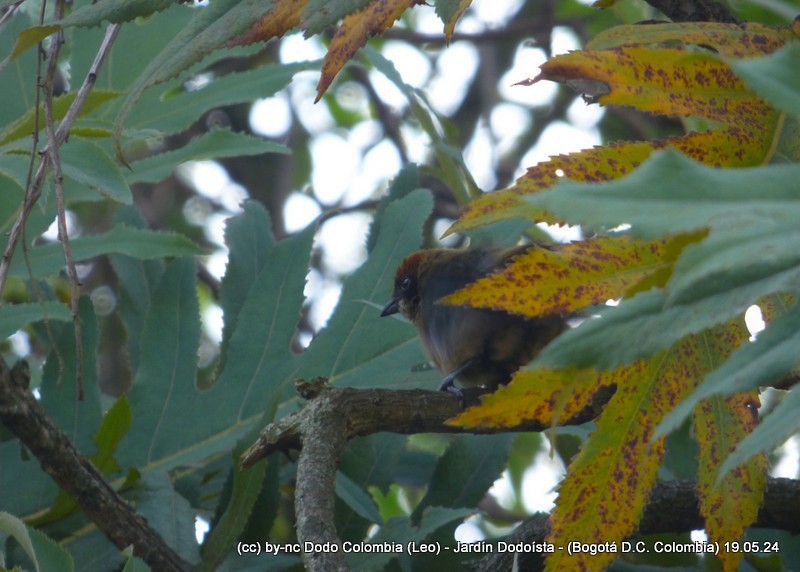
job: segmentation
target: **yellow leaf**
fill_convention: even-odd
[[[541,72],[534,82],[546,79],[574,85],[585,92],[582,87],[586,81],[597,82],[604,87],[590,91],[589,98],[605,105],[633,106],[641,110],[669,116],[701,117],[726,125],[733,125],[749,131],[763,129],[765,118],[769,120],[776,112],[770,105],[750,91],[727,64],[714,55],[675,48],[638,47],[634,46],[601,51],[575,51],[552,58],[541,66]]]
[[[664,451],[664,438],[652,440],[653,432],[666,413],[672,409],[713,369],[733,350],[741,339],[743,326],[740,319],[696,335],[688,336],[669,350],[656,355],[648,362],[637,362],[628,368],[627,375],[616,377],[617,391],[597,421],[597,430],[585,444],[571,465],[559,491],[556,507],[551,515],[551,534],[548,540],[559,546],[566,546],[573,540],[589,543],[620,542],[635,532],[656,477]],[[546,570],[578,569],[589,570],[603,570],[614,558],[616,554],[580,554],[570,557],[565,550],[548,556]]]
[[[449,18],[445,24],[445,35],[448,43],[451,41],[455,28],[456,23],[471,4],[472,0],[460,0],[459,4],[452,14],[449,15]]]
[[[734,24],[703,22],[686,22],[684,23],[657,23],[645,25],[620,25],[601,32],[586,45],[587,50],[605,50],[622,46],[662,44],[667,45],[676,43],[711,48],[720,56],[741,58],[748,57],[756,57],[774,52],[796,36],[796,32],[789,26],[771,27],[757,23]]]
[[[332,82],[334,78],[344,65],[366,42],[368,37],[381,32],[392,25],[407,9],[425,0],[375,0],[366,7],[345,17],[335,34],[331,42],[322,67],[322,72],[317,91],[318,93],[316,100],[320,99]]]
[[[702,232],[655,241],[641,241],[628,236],[602,238],[572,243],[553,251],[538,247],[516,257],[510,265],[500,272],[481,279],[444,298],[444,303],[497,310],[533,317],[545,314],[570,314],[585,307],[621,297],[631,288],[646,278],[661,272],[661,282],[665,282],[673,264],[685,246],[702,238],[706,234]]]
[[[624,374],[624,369],[600,374],[592,370],[556,369],[533,368],[519,371],[508,385],[501,387],[496,391],[483,397],[480,405],[468,409],[447,422],[451,425],[469,427],[513,427],[527,421],[538,422],[544,427],[557,425],[559,421],[569,419],[583,410],[590,402],[600,388],[610,386],[616,383],[616,378]]]
[[[233,39],[228,43],[228,47],[246,45],[259,41],[264,41],[282,36],[292,29],[300,25],[302,15],[308,0],[279,0],[273,9],[267,15],[257,22],[246,32]]]
[[[722,543],[741,539],[747,527],[755,521],[766,485],[767,458],[762,452],[726,474],[720,483],[716,483],[719,468],[738,443],[757,426],[759,401],[757,391],[730,396],[714,396],[702,401],[695,410],[694,420],[695,432],[700,449],[699,459],[698,489],[701,513],[705,519],[705,529],[711,541]],[[741,552],[720,550],[718,555],[725,571],[736,571],[743,556]],[[746,330],[741,337],[746,337]]]

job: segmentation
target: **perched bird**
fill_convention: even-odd
[[[507,249],[480,248],[471,250],[437,249],[418,251],[405,258],[396,271],[392,298],[383,308],[381,317],[399,313],[417,326],[424,350],[431,362],[446,376],[440,386],[441,390],[451,391],[462,397],[461,392],[453,386],[455,378],[465,387],[484,386],[492,390],[509,381],[514,372],[534,358],[537,353],[566,327],[566,319],[560,316],[548,316],[529,318],[504,312],[441,304],[440,299],[483,277],[502,269],[516,256],[535,246],[524,246]]]

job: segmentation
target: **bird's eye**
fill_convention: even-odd
[[[402,279],[402,280],[400,284],[401,289],[405,290],[409,290],[412,284],[412,279],[407,276]]]

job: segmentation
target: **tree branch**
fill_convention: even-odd
[[[421,433],[495,433],[514,431],[544,431],[549,425],[531,422],[508,428],[464,428],[447,425],[447,420],[463,411],[459,400],[451,394],[437,391],[336,388],[327,386],[324,377],[307,382],[298,382],[298,393],[309,401],[302,410],[265,427],[256,441],[240,458],[241,468],[246,469],[276,450],[301,449],[297,470],[296,510],[298,541],[341,544],[333,527],[333,514],[336,468],[340,452],[351,438],[384,431],[404,434]],[[653,490],[639,526],[639,535],[669,532],[683,532],[703,528],[704,522],[700,512],[695,483],[691,481],[659,482]],[[763,505],[754,526],[779,529],[795,533],[800,532],[800,481],[785,479],[769,479]],[[474,562],[474,569],[482,571],[508,569],[543,570],[543,555],[523,554],[507,553],[494,553]],[[511,542],[543,543],[549,532],[546,515],[537,515],[524,522],[507,540]],[[615,392],[615,386],[601,388],[584,410],[559,425],[578,425],[595,419]],[[303,554],[304,564],[311,571],[348,570],[340,549],[336,552]],[[476,404],[483,391],[471,389],[466,394],[467,405]]]
[[[68,493],[111,542],[121,550],[133,545],[135,555],[143,559],[153,570],[188,571],[192,567],[169,547],[158,533],[153,530],[142,516],[113,489],[94,465],[79,453],[64,432],[54,425],[28,388],[29,374],[26,362],[20,361],[11,370],[0,357],[0,421],[37,457],[43,468],[62,489]]]
[[[638,535],[647,535],[669,533],[682,533],[703,528],[705,524],[700,513],[695,481],[682,480],[656,483],[638,528]],[[800,532],[800,522],[795,515],[800,514],[800,480],[769,478],[763,502],[756,521],[751,527],[784,530],[793,534]],[[544,569],[544,554],[504,552],[496,552],[472,562],[469,568],[476,572],[488,572],[496,570],[510,570],[514,564],[521,570],[536,572]],[[546,515],[540,514],[527,519],[505,540],[510,543],[544,543],[550,531]]]

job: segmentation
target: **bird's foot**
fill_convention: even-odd
[[[445,391],[453,394],[457,396],[460,402],[462,409],[466,409],[466,402],[465,395],[462,389],[455,386],[454,383],[456,377],[465,369],[469,366],[471,362],[466,363],[447,375],[442,381],[439,387],[439,391]]]

